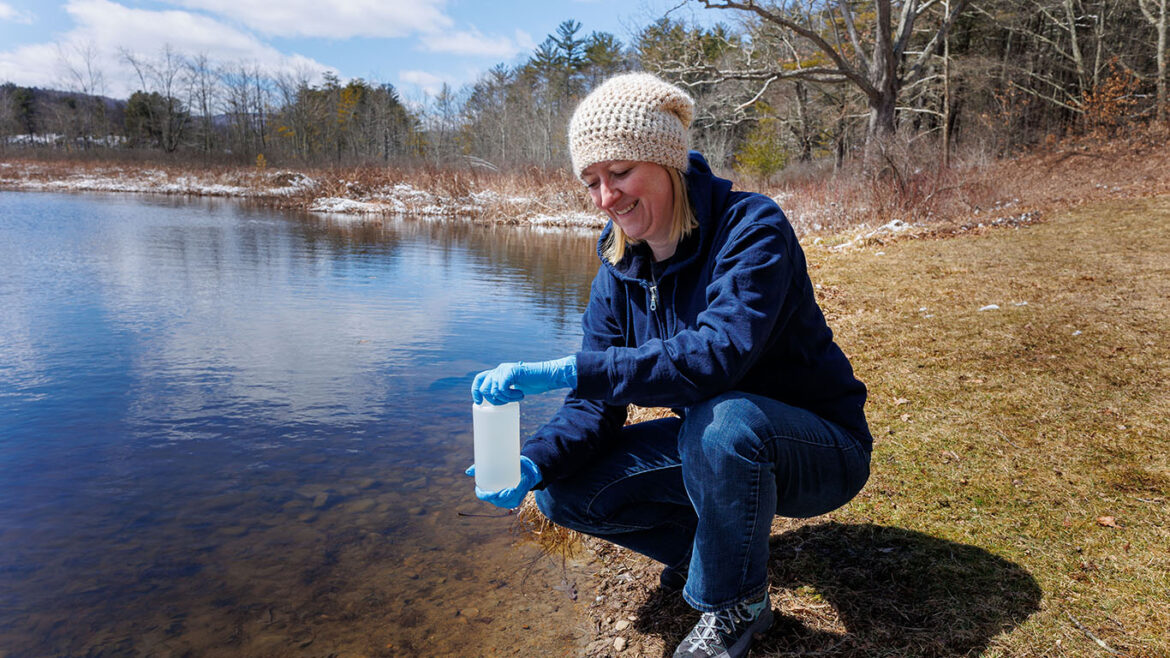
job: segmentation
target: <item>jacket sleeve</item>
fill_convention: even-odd
[[[572,390],[566,397],[563,405],[551,420],[539,429],[524,445],[521,453],[534,461],[540,468],[544,482],[560,479],[569,475],[616,440],[627,416],[626,404],[608,404],[602,400],[579,396],[577,390]],[[611,347],[625,345],[625,340],[613,312],[612,287],[607,279],[609,275],[603,266],[593,281],[589,302],[582,320],[584,334],[581,348],[586,352],[603,351]]]
[[[793,253],[795,238],[785,222],[774,221],[784,217],[777,206],[770,204],[747,211],[756,215],[734,227],[724,242],[709,256],[715,260],[709,286],[705,290],[706,307],[698,313],[694,326],[664,340],[656,338],[636,347],[612,345],[604,349],[584,350],[577,355],[578,379],[577,394],[585,398],[603,400],[609,404],[684,407],[735,388],[793,314],[791,295],[797,264]]]

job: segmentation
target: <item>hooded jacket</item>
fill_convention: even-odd
[[[655,264],[646,245],[631,246],[618,264],[610,264],[601,253],[613,223],[604,229],[597,247],[602,264],[592,283],[590,298],[584,314],[582,350],[576,354],[578,383],[556,415],[526,442],[522,452],[539,466],[545,482],[565,478],[597,454],[614,447],[626,418],[626,405],[672,407],[685,415],[686,407],[732,390],[760,395],[808,410],[850,431],[868,448],[872,443],[863,410],[867,392],[836,343],[817,303],[802,250],[784,213],[765,195],[734,191],[729,181],[714,176],[701,154],[691,152],[685,181],[699,228],[680,242],[673,257]]]

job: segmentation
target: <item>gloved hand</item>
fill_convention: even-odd
[[[542,477],[539,467],[528,457],[521,455],[520,460],[521,479],[516,487],[503,489],[498,491],[486,491],[479,488],[475,488],[477,498],[502,508],[509,509],[514,509],[520,506],[528,492],[541,481]],[[474,464],[464,472],[469,476],[474,476],[475,468]]]
[[[494,369],[481,372],[475,377],[472,387],[473,401],[478,404],[486,401],[494,405],[500,405],[521,400],[527,394],[536,394],[559,388],[575,388],[577,383],[576,359],[575,354],[558,360],[529,363],[520,362],[512,363],[502,363]]]

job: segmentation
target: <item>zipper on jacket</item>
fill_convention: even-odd
[[[648,289],[650,294],[650,305],[649,307],[651,311],[656,311],[658,303],[658,290],[656,282],[650,285]]]

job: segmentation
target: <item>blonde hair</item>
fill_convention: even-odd
[[[666,169],[671,178],[673,194],[673,212],[670,238],[677,243],[689,235],[691,231],[699,226],[691,206],[685,180],[681,171],[674,167],[667,166]],[[611,222],[611,231],[603,247],[603,256],[612,264],[617,264],[623,259],[627,246],[636,244],[642,241],[628,238],[616,222]]]

